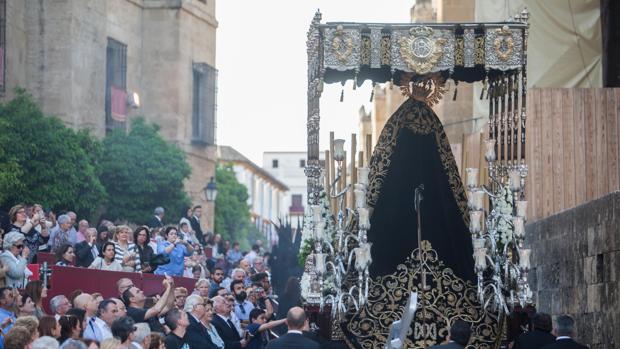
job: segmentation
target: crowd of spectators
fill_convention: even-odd
[[[44,211],[40,205],[15,205],[9,212],[9,221],[0,233],[3,251],[0,255],[0,348],[116,348],[184,348],[236,348],[264,349],[272,339],[286,332],[286,314],[298,301],[280,308],[270,283],[269,254],[258,240],[249,252],[241,252],[239,242],[224,241],[219,234],[203,233],[200,226],[201,206],[195,206],[178,224],[164,225],[164,209],[157,207],[148,226],[117,225],[103,220],[96,228],[73,212],[57,215]],[[70,293],[47,299],[47,289],[41,280],[29,281],[32,275],[27,265],[37,262],[37,255],[44,252],[56,254],[56,265],[69,268],[82,268],[154,274],[163,276],[162,287],[164,291],[158,294],[146,294],[129,279],[118,277],[117,294],[103,296],[98,293],[87,293],[77,289]],[[175,285],[172,275],[196,279],[193,292]]]

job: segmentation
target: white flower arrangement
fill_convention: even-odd
[[[513,205],[513,195],[508,185],[502,187],[501,192],[501,197],[497,199],[498,201],[496,206],[498,211],[497,214],[498,218],[496,224],[497,237],[496,235],[498,249],[502,249],[509,242],[513,240],[513,231],[514,231],[511,219],[512,219]]]

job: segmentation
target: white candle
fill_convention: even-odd
[[[470,211],[470,229],[471,233],[475,234],[479,232],[480,232],[481,228],[480,219],[481,221],[481,216],[482,212],[480,211]]]
[[[479,171],[478,168],[466,168],[467,178],[467,187],[471,189],[477,187],[478,181],[478,175]]]
[[[496,140],[492,139],[485,141],[485,157],[486,161],[491,162],[495,160],[496,160],[495,147]]]
[[[315,236],[316,240],[320,241],[323,240],[324,230],[323,222],[319,222],[315,227]]]
[[[522,270],[529,270],[530,268],[530,261],[531,249],[520,249],[519,252],[519,264]]]
[[[515,237],[520,238],[524,236],[524,222],[523,217],[513,217],[513,221],[514,231]]]
[[[355,198],[355,202],[356,208],[365,208],[366,206],[366,194],[364,190],[355,189],[354,192]]]
[[[320,205],[312,205],[311,207],[313,214],[313,223],[316,225],[320,223],[322,219],[322,209]]]
[[[358,183],[363,185],[366,186],[368,185],[369,179],[368,180],[369,174],[369,168],[367,167],[361,167],[357,169],[357,177]]]
[[[523,217],[524,221],[528,219],[526,218],[527,208],[527,201],[523,200],[519,200],[517,201],[516,202],[516,209],[517,213],[516,215],[520,217]]]
[[[372,243],[363,243],[359,247],[354,249],[355,257],[356,258],[355,265],[357,271],[360,272],[364,271],[371,262],[371,257],[370,250]]]
[[[485,247],[485,239],[483,238],[473,238],[472,241],[474,250],[477,250]]]
[[[325,254],[321,253],[316,253],[314,254],[315,260],[315,264],[316,270],[318,275],[321,275],[325,273]]]
[[[345,140],[343,139],[335,139],[334,142],[334,152],[333,156],[336,161],[340,161],[344,160],[344,148]]]
[[[481,248],[474,251],[475,267],[478,270],[482,270],[486,269],[487,264],[486,263],[486,253],[487,249],[485,248]]]
[[[471,208],[475,211],[480,211],[483,209],[483,205],[485,192],[482,190],[475,190],[471,192],[472,197],[472,204]]]
[[[359,222],[358,224],[360,229],[364,230],[368,230],[370,227],[369,216],[369,212],[367,208],[358,208],[357,210],[359,217]]]
[[[515,192],[521,190],[521,178],[520,173],[518,170],[514,169],[509,171],[509,182],[510,190],[515,191]]]

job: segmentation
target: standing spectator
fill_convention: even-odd
[[[227,278],[221,282],[220,286],[225,288],[225,289],[229,290],[231,285],[232,281],[236,280],[240,280],[245,282],[246,275],[244,270],[240,268],[237,268],[232,271],[231,277]]]
[[[29,332],[30,338],[31,336],[31,341],[33,341],[39,337],[38,328],[39,322],[35,317],[31,315],[26,315],[28,316],[19,316],[15,322],[14,327],[25,327]]]
[[[253,268],[252,266],[253,271],[252,274],[265,273],[266,273],[266,269],[263,257],[259,256],[258,256],[254,258],[253,263]]]
[[[82,325],[78,317],[74,315],[62,315],[58,321],[59,321],[61,328],[61,335],[59,339],[59,343],[63,344],[66,340],[71,339],[79,339],[81,335]]]
[[[111,329],[113,336],[121,341],[121,345],[125,348],[131,348],[131,345],[136,329],[134,320],[130,317],[122,317],[116,320],[112,324]]]
[[[31,348],[32,349],[58,349],[59,347],[58,341],[54,338],[49,336],[43,336],[37,339],[32,343]]]
[[[130,227],[123,225],[111,229],[114,230],[115,258],[121,265],[124,271],[129,272],[141,272],[141,267],[140,258],[135,244],[130,242],[129,241]]]
[[[100,252],[101,248],[104,243],[110,241],[109,239],[109,235],[108,226],[104,225],[100,225],[98,229],[96,244],[97,247]]]
[[[27,261],[30,253],[30,249],[24,245],[24,235],[14,231],[5,235],[3,243],[4,251],[0,255],[0,261],[4,267],[8,268],[5,277],[5,285],[8,287],[21,288],[25,286],[27,282],[27,278],[33,274],[27,268]]]
[[[199,205],[195,205],[192,210],[192,216],[190,219],[191,228],[194,232],[199,244],[206,247],[206,238],[203,233],[200,223],[200,219],[202,214],[202,207]]]
[[[235,266],[242,258],[243,257],[241,252],[239,249],[239,245],[238,241],[233,243],[233,247],[232,249],[228,251],[226,258],[227,262],[232,266]]]
[[[85,311],[85,321],[87,322],[97,314],[98,307],[98,303],[96,301],[94,297],[87,293],[83,293],[79,295],[74,299],[74,308],[81,309]]]
[[[4,288],[0,288],[0,324],[5,332],[11,329],[15,320],[16,320],[16,316],[13,311],[15,306],[15,298],[14,294],[11,289],[7,287],[2,287]],[[10,321],[6,319],[10,319]]]
[[[86,268],[90,266],[99,254],[96,243],[97,237],[97,231],[93,228],[87,228],[84,233],[85,235],[85,239],[75,245],[75,253],[77,258],[76,262],[76,266],[82,267]]]
[[[202,323],[206,328],[211,340],[215,346],[219,349],[224,349],[225,347],[224,341],[222,339],[215,328],[212,324],[213,319],[214,315],[213,302],[207,298],[205,301],[205,313],[202,319]]]
[[[250,266],[253,265],[254,259],[255,258],[259,256],[260,249],[259,245],[255,244],[253,245],[252,246],[250,252],[249,252],[245,255],[244,259],[248,261]]]
[[[198,241],[196,237],[194,232],[194,235],[189,224],[185,222],[181,222],[179,226],[180,232],[179,230],[179,235],[185,240],[192,244],[196,243],[197,245]]]
[[[124,302],[118,298],[109,298],[116,303],[118,311],[117,316],[119,318],[127,315],[127,310]]]
[[[4,348],[11,349],[28,349],[29,345],[32,341],[31,334],[28,329],[22,326],[17,326],[8,331],[8,332],[4,339]]]
[[[147,273],[152,273],[154,269],[150,266],[150,262],[154,255],[154,251],[149,244],[149,230],[147,226],[142,226],[137,228],[134,232],[134,242],[136,246],[139,256],[142,272]]]
[[[57,295],[50,300],[50,309],[53,314],[57,320],[62,316],[66,314],[67,312],[71,307],[71,305],[69,301],[66,296],[62,295]]]
[[[77,234],[72,226],[71,219],[68,215],[60,215],[57,220],[57,226],[51,231],[49,240],[48,242],[51,252],[55,253],[60,246],[67,244],[74,245],[77,240]]]
[[[319,349],[319,344],[303,336],[302,331],[307,325],[308,320],[303,309],[299,307],[293,307],[287,312],[286,321],[288,328],[288,333],[272,341],[267,345],[266,349],[284,349],[288,348],[309,349]]]
[[[548,344],[554,343],[556,339],[551,333],[552,327],[552,320],[550,315],[545,313],[536,313],[532,318],[532,331],[526,332],[519,335],[512,346],[513,349],[538,349]]]
[[[149,227],[152,228],[160,228],[164,226],[163,222],[163,218],[165,213],[165,211],[163,207],[156,207],[154,211],[154,215],[151,219],[149,223]]]
[[[155,270],[155,274],[162,275],[167,274],[173,276],[183,276],[184,262],[185,257],[191,256],[193,252],[193,247],[185,241],[179,238],[175,227],[169,225],[164,232],[164,241],[158,243],[157,253],[167,255],[170,259],[170,263],[160,266]]]
[[[100,343],[100,348],[98,349],[123,349],[121,345],[121,341],[115,338],[109,338]]]
[[[46,315],[42,317],[39,321],[39,325],[38,330],[40,336],[49,336],[57,339],[60,337],[60,333],[61,329],[58,321],[55,317]]]
[[[45,244],[49,239],[49,231],[46,224],[45,215],[37,212],[29,221],[26,212],[26,208],[22,205],[14,205],[9,211],[10,224],[7,230],[8,233],[14,232],[23,234],[26,246],[33,252],[27,258],[28,262],[32,262],[39,248],[39,244]],[[41,232],[39,233],[36,228],[38,228]]]
[[[250,338],[247,347],[249,349],[264,349],[267,345],[269,341],[268,330],[272,329],[285,323],[285,319],[267,322],[266,314],[264,310],[255,307],[250,313],[250,322],[247,328]]]
[[[174,289],[175,307],[179,309],[183,309],[185,304],[188,293],[187,289],[184,287],[177,287]]]
[[[165,324],[171,331],[165,338],[165,345],[166,349],[183,349],[187,347],[186,343],[184,339],[186,332],[187,328],[189,324],[187,313],[181,310],[175,308],[170,310],[165,317]]]
[[[468,343],[471,336],[471,329],[469,325],[463,320],[455,320],[450,327],[448,338],[448,343],[439,345],[432,346],[432,347],[428,349],[462,349],[466,347]]]
[[[225,254],[224,247],[224,243],[222,239],[221,234],[215,234],[213,241],[212,252],[212,258],[214,261],[221,257],[224,257],[224,252]]]
[[[23,294],[21,297],[21,303],[19,307],[19,312],[18,316],[20,317],[31,316],[35,316],[36,309],[35,304],[31,297],[27,294]]]
[[[128,289],[132,287],[134,287],[133,281],[131,279],[127,278],[122,278],[118,280],[116,284],[117,286],[119,297],[123,298],[122,297],[123,293]]]
[[[102,245],[102,249],[99,255],[89,266],[90,269],[106,270],[111,271],[122,271],[123,269],[119,262],[115,258],[115,252],[116,254],[115,245],[113,242],[107,242]]]
[[[191,348],[220,349],[219,347],[215,345],[206,326],[202,322],[203,317],[206,316],[206,299],[197,295],[192,295],[187,298],[185,305],[184,311],[188,313],[189,326],[188,327],[185,336],[185,341],[189,346]]]
[[[243,282],[244,281],[236,280],[231,283],[230,290],[235,298],[234,311],[236,316],[242,321],[249,322],[249,315],[250,311],[255,307],[251,302],[247,300],[248,296],[245,290]]]
[[[144,323],[137,323],[135,327],[136,327],[132,344],[133,345],[132,349],[149,349],[151,340],[150,336],[151,332],[148,324]]]
[[[235,325],[230,319],[230,315],[232,307],[230,303],[228,303],[224,297],[218,296],[213,298],[214,308],[216,314],[213,318],[212,323],[225,344],[225,348],[232,349],[238,349],[243,348],[247,345],[247,341],[240,336]]]
[[[249,286],[251,284],[250,277],[252,276],[250,262],[245,259],[241,259],[239,263],[239,268],[243,269],[245,273],[245,277],[244,280],[245,286]]]
[[[42,304],[44,298],[47,298],[47,288],[43,284],[42,280],[35,280],[28,283],[25,288],[25,294],[31,298],[35,304],[35,316],[40,320],[45,314]]]
[[[127,303],[127,314],[136,322],[148,322],[152,331],[159,332],[163,332],[157,317],[165,314],[168,310],[168,304],[172,304],[174,302],[172,289],[174,285],[172,278],[166,277],[162,282],[165,290],[160,299],[151,308],[145,309],[144,305],[146,300],[146,297],[143,291],[134,286],[126,290],[123,294],[123,300],[126,305]]]
[[[89,228],[89,222],[86,220],[80,220],[78,224],[78,229],[76,233],[76,243],[79,243],[86,240],[87,239],[86,234],[86,232]]]
[[[84,332],[84,338],[91,339],[101,342],[106,339],[113,337],[111,330],[112,323],[118,318],[118,309],[116,304],[113,300],[107,299],[98,304],[98,315],[90,319]]]
[[[555,342],[542,347],[544,349],[587,349],[588,347],[581,344],[575,341],[572,337],[575,337],[574,321],[572,317],[568,315],[561,315],[556,318],[556,325],[554,329],[554,333],[556,336]]]
[[[218,289],[219,289],[224,277],[224,270],[220,267],[215,267],[212,275],[209,292],[209,298],[213,298],[216,294]]]
[[[74,250],[72,246],[69,244],[64,244],[57,249],[56,254],[56,258],[57,260],[56,265],[59,266],[73,266],[75,258]]]
[[[200,296],[204,298],[208,298],[209,294],[210,286],[210,282],[208,279],[204,278],[198,280],[195,285],[193,294],[195,294]]]

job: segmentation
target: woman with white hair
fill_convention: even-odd
[[[7,287],[22,288],[28,283],[28,277],[33,274],[27,268],[28,259],[30,252],[29,248],[24,245],[24,235],[17,232],[10,232],[4,236],[3,246],[4,250],[0,255],[0,261],[2,265],[8,268],[5,277],[5,283]]]

